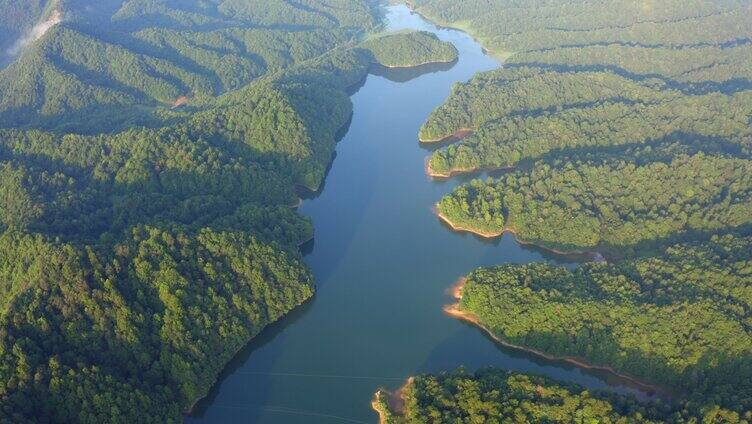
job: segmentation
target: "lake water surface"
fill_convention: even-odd
[[[437,28],[402,6],[389,7],[387,16],[390,29],[417,29],[430,31],[459,48],[460,60],[453,66],[428,70],[419,76],[401,72],[390,75],[371,75],[353,97],[354,113],[349,130],[337,147],[337,154],[320,195],[304,202],[300,211],[314,220],[315,238],[304,259],[314,272],[318,288],[315,299],[265,330],[231,362],[210,394],[185,421],[192,423],[316,423],[377,422],[369,403],[378,387],[397,388],[412,374],[455,369],[463,365],[470,370],[486,366],[538,373],[595,388],[611,387],[620,391],[632,390],[625,383],[608,375],[582,370],[497,346],[479,330],[442,314],[442,306],[452,301],[445,291],[460,277],[480,266],[562,260],[518,245],[509,234],[491,243],[468,234],[451,233],[432,213],[432,206],[445,194],[470,177],[433,182],[424,173],[424,159],[431,152],[416,141],[419,129],[432,110],[442,104],[454,83],[468,80],[476,73],[497,68],[501,64],[484,54],[479,44],[462,32]]]

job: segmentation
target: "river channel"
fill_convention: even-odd
[[[315,274],[318,290],[314,299],[267,329],[253,341],[231,362],[210,394],[185,421],[191,423],[375,423],[378,416],[370,409],[370,400],[378,387],[397,388],[410,375],[465,367],[470,370],[488,366],[537,373],[591,387],[630,391],[627,383],[606,374],[579,369],[566,364],[542,360],[531,355],[498,346],[480,330],[443,314],[442,306],[453,301],[446,291],[457,279],[480,266],[541,261],[564,263],[568,261],[518,244],[510,234],[492,242],[450,231],[431,212],[435,202],[471,176],[439,181],[426,177],[423,163],[430,150],[417,141],[418,130],[432,110],[443,103],[455,83],[465,81],[477,73],[500,67],[500,63],[484,53],[480,45],[462,31],[438,28],[403,6],[392,6],[386,11],[389,29],[416,29],[429,31],[454,44],[460,53],[458,62],[450,66],[369,75],[363,86],[352,96],[354,114],[348,131],[338,145],[336,156],[320,194],[304,201],[299,211],[313,220],[316,239],[306,247],[305,260]]]

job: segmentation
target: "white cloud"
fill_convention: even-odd
[[[63,21],[63,16],[61,12],[56,9],[52,13],[48,19],[38,23],[28,32],[17,40],[11,47],[6,50],[6,54],[10,56],[15,56],[21,52],[26,46],[42,37],[49,29]]]

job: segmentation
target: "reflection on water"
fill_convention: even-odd
[[[393,82],[403,83],[427,74],[447,71],[456,65],[457,61],[451,62],[426,64],[410,68],[393,68],[387,67],[377,64],[372,65],[369,71],[371,75],[373,75],[385,78]]]
[[[316,299],[267,329],[234,359],[208,397],[186,421],[217,423],[233,422],[298,423],[376,422],[376,415],[370,408],[370,399],[378,387],[397,388],[408,375],[454,369],[463,365],[470,369],[488,366],[538,373],[596,388],[611,387],[619,391],[631,390],[626,383],[606,374],[578,369],[567,364],[545,360],[495,345],[482,331],[443,314],[442,307],[452,301],[445,290],[462,276],[481,266],[542,261],[566,264],[573,259],[557,257],[519,245],[510,234],[494,240],[479,240],[476,236],[448,231],[432,213],[433,204],[457,185],[475,176],[469,175],[442,181],[427,178],[422,164],[430,151],[416,140],[419,129],[432,110],[444,102],[453,84],[499,66],[467,34],[430,25],[401,5],[389,8],[389,29],[411,28],[430,31],[456,46],[461,56],[451,67],[424,69],[414,74],[370,75],[353,97],[354,112],[348,132],[340,142],[324,188],[303,203],[299,211],[313,219],[316,240],[306,245],[305,260],[315,275],[318,287]]]

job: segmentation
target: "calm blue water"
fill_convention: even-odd
[[[461,60],[448,70],[424,74],[405,82],[395,82],[384,76],[370,75],[362,88],[352,97],[355,112],[348,132],[338,146],[337,155],[320,196],[305,202],[300,211],[313,219],[316,238],[306,260],[315,275],[319,290],[314,300],[263,332],[232,362],[210,395],[186,421],[190,423],[258,422],[263,423],[315,423],[376,422],[377,416],[370,408],[370,400],[378,387],[397,388],[411,374],[453,369],[464,364],[469,369],[492,365],[514,370],[530,371],[596,388],[611,386],[618,390],[629,390],[618,381],[607,382],[607,376],[537,359],[522,353],[498,347],[479,330],[442,314],[442,306],[452,301],[445,289],[478,266],[557,260],[520,246],[508,235],[493,243],[447,230],[431,212],[432,205],[466,178],[432,182],[424,173],[424,161],[429,151],[417,143],[418,130],[431,111],[445,101],[453,83],[467,80],[474,74],[501,66],[482,52],[481,47],[463,32],[436,28],[402,6],[394,6],[387,12],[391,29],[411,28],[431,31],[458,47]],[[406,80],[404,73],[392,79]]]

